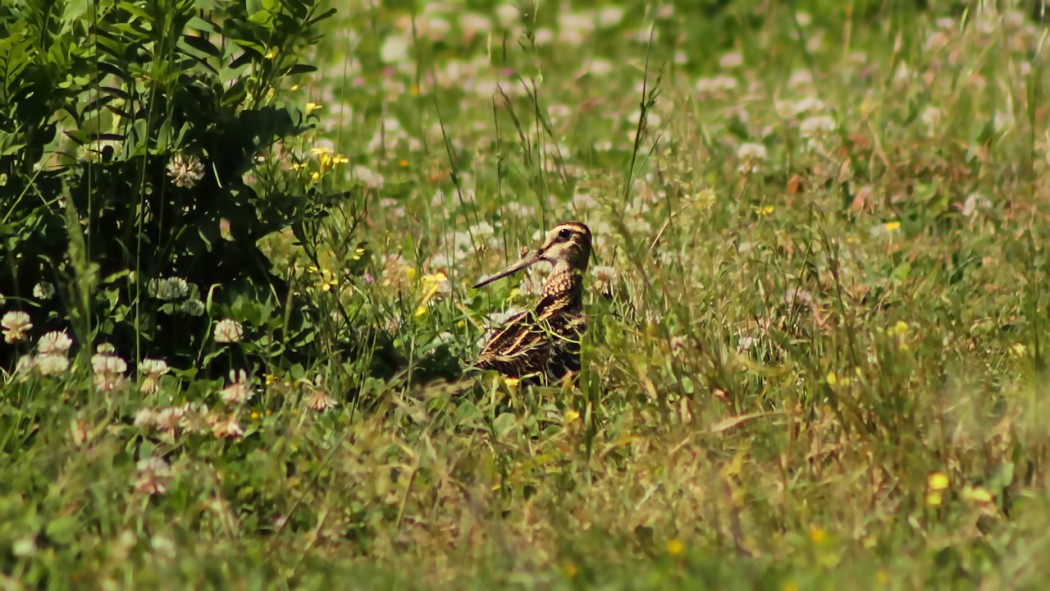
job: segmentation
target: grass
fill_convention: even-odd
[[[162,378],[159,393],[144,395],[132,387],[83,405],[86,368],[63,382],[32,381],[7,398],[1,422],[0,537],[5,587],[182,588],[704,588],[813,589],[1040,588],[1048,575],[1046,361],[1048,176],[1050,168],[1043,27],[1018,8],[933,2],[923,11],[909,3],[731,3],[726,6],[548,3],[518,11],[471,1],[460,4],[355,3],[338,14],[315,57],[320,72],[295,90],[322,123],[311,138],[318,183],[356,190],[356,210],[336,212],[321,229],[324,246],[311,262],[288,235],[265,245],[290,279],[321,311],[350,310],[320,330],[328,355],[299,372],[272,371],[235,418],[244,434],[227,438],[190,420],[134,422],[135,413],[218,402],[221,386],[182,371]],[[531,304],[530,283],[512,280],[475,292],[472,281],[501,267],[554,223],[572,218],[590,224],[609,289],[589,293],[585,369],[573,385],[525,390],[491,376],[458,378],[495,313]],[[339,344],[355,337],[368,358],[367,373]]]

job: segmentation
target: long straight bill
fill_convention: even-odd
[[[483,279],[473,286],[476,289],[489,284],[497,280],[515,273],[541,260],[539,251],[537,251],[502,271],[489,277]]]

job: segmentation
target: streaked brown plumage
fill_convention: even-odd
[[[591,251],[591,233],[587,226],[579,222],[565,222],[552,229],[541,247],[505,270],[478,283],[476,289],[542,261],[550,263],[553,269],[543,285],[541,298],[534,309],[514,315],[492,337],[479,355],[474,366],[483,369],[493,369],[509,377],[522,378],[535,376],[552,382],[580,369],[580,341],[586,328],[582,307],[583,281]]]

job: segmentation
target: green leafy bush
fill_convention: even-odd
[[[24,0],[0,9],[0,272],[0,291],[7,299],[6,309],[28,312],[35,333],[71,329],[77,343],[108,342],[135,359],[158,356],[185,368],[209,364],[219,371],[246,362],[216,359],[231,354],[210,344],[217,326],[235,331],[214,340],[236,340],[245,331],[256,336],[237,351],[259,362],[309,353],[310,330],[305,316],[292,311],[290,289],[274,272],[256,242],[269,234],[316,220],[339,196],[269,176],[256,182],[251,174],[263,160],[284,148],[280,142],[310,129],[310,119],[296,106],[279,102],[281,82],[314,69],[298,60],[318,38],[317,23],[328,16],[313,0],[280,0],[241,3],[200,0],[68,1]],[[2,366],[11,367],[18,349],[6,346]]]

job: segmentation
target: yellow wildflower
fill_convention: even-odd
[[[433,274],[426,274],[421,278],[421,282],[424,288],[424,294],[416,311],[416,317],[421,316],[425,313],[425,309],[427,305],[437,294],[448,291],[450,287],[447,276],[442,272],[438,272]],[[410,279],[415,277],[415,269],[410,267],[408,270],[412,271]]]
[[[883,226],[885,230],[890,232],[895,231],[900,229],[901,225],[900,221],[888,221]]]
[[[993,502],[993,495],[986,488],[978,486],[977,487],[967,486],[962,490],[962,496],[965,500],[979,504],[987,504]]]
[[[330,291],[337,286],[339,282],[338,278],[331,271],[325,270],[322,275],[322,280],[321,287],[322,291],[326,292]]]
[[[815,526],[811,526],[808,531],[808,537],[811,543],[815,545],[822,545],[827,539],[827,532],[823,528]]]
[[[942,491],[948,488],[950,483],[947,475],[941,472],[935,472],[929,475],[927,483],[930,490],[935,491]]]
[[[695,197],[695,202],[698,209],[707,210],[711,208],[716,203],[717,196],[714,190],[710,188],[705,188],[698,192]]]
[[[667,540],[666,546],[666,550],[668,554],[675,557],[680,556],[685,552],[685,545],[678,537]]]
[[[279,48],[275,46],[268,49],[268,51],[264,54],[264,58],[268,60],[274,60],[279,53]]]
[[[767,216],[773,213],[775,209],[771,204],[766,206],[754,207],[754,212],[762,216]]]
[[[313,102],[307,102],[305,109],[305,113],[308,115],[320,109],[321,109],[321,105]]]
[[[447,275],[443,272],[439,272],[431,274],[426,274],[421,278],[421,282],[426,290],[437,289],[439,290],[444,288],[448,281]]]

